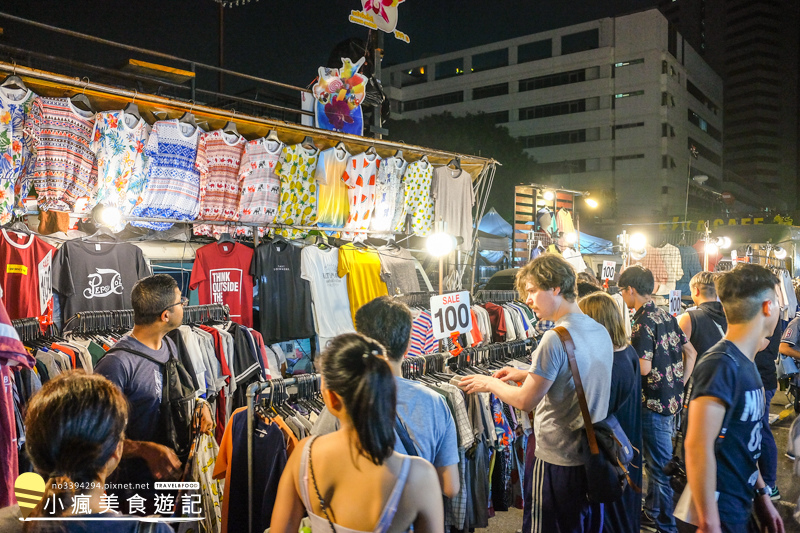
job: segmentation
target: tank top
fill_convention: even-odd
[[[381,516],[372,532],[359,531],[334,524],[335,533],[386,533],[391,525],[395,515],[407,479],[411,464],[410,457],[404,456],[399,476],[382,512]],[[313,512],[309,495],[310,471],[308,466],[311,446],[317,437],[313,437],[304,445],[300,466],[300,482],[301,497],[311,523],[311,530],[320,533],[328,533],[330,529],[330,524],[324,516],[317,515]]]
[[[692,332],[690,338],[690,342],[697,352],[697,363],[701,359],[702,355],[721,340],[725,333],[722,325],[713,320],[701,307],[694,310],[688,311],[691,321]]]

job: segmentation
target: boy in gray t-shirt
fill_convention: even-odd
[[[531,493],[524,496],[531,499],[532,512],[524,517],[524,523],[530,520],[532,531],[590,532],[600,530],[603,520],[601,504],[590,504],[586,496],[588,486],[579,443],[585,441],[584,425],[565,349],[556,332],[547,331],[533,356],[530,371],[507,368],[501,370],[493,377],[478,375],[463,377],[459,385],[467,392],[490,392],[503,402],[525,411],[536,410],[534,427],[536,444]],[[607,416],[613,360],[613,348],[611,339],[605,328],[581,312],[576,302],[577,291],[576,274],[572,266],[559,254],[545,253],[527,264],[517,274],[517,288],[540,320],[548,320],[567,329],[575,344],[575,355],[592,419],[595,423]],[[504,381],[523,382],[521,387],[507,385]]]

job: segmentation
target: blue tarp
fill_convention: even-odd
[[[580,252],[583,254],[613,254],[613,242],[608,240],[593,236],[580,232]]]

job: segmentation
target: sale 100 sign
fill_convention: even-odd
[[[434,338],[439,339],[447,338],[453,333],[466,333],[472,329],[472,318],[470,308],[470,295],[468,291],[439,295],[431,297],[431,310],[433,325],[433,334]]]

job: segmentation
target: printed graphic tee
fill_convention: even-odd
[[[66,242],[59,251],[53,265],[53,287],[62,297],[62,316],[68,318],[79,312],[87,311],[131,309],[131,293],[134,283],[140,279],[151,275],[151,271],[140,248],[128,243],[88,242],[77,239]]]
[[[317,215],[317,188],[314,176],[320,150],[308,150],[300,144],[284,147],[276,169],[281,181],[281,194],[278,215],[275,222],[290,225],[307,226],[315,223]],[[277,233],[289,238],[303,237],[307,234],[307,230],[287,229],[281,229]]]
[[[221,130],[202,134],[198,145],[197,166],[200,171],[200,210],[198,218],[216,221],[236,221],[238,217],[239,203],[241,195],[240,166],[247,140],[240,136],[226,133]],[[224,226],[203,224],[194,227],[194,234],[218,237],[224,230]]]
[[[57,250],[36,236],[20,234],[2,229],[0,239],[0,288],[2,288],[2,301],[11,319],[45,316],[52,316],[53,307],[51,277],[53,260]]]
[[[209,244],[197,250],[190,281],[190,290],[198,289],[199,303],[203,305],[212,304],[227,304],[230,308],[231,320],[249,327],[253,326],[253,279],[250,272],[254,251],[245,244],[224,242]]]
[[[240,167],[240,173],[242,180],[242,193],[240,205],[239,218],[240,222],[262,223],[267,224],[272,223],[277,214],[281,188],[280,178],[276,172],[276,168],[281,156],[284,147],[283,143],[264,138],[251,141],[246,145],[244,154]]]
[[[302,249],[301,260],[301,272],[302,278],[310,282],[316,331],[320,337],[333,337],[343,333],[355,331],[350,311],[346,280],[338,276],[339,253],[336,248],[321,249],[315,246],[310,246]]]
[[[351,229],[369,229],[370,219],[375,205],[376,177],[381,158],[376,154],[369,154],[365,152],[349,158],[343,179],[348,188],[348,193],[350,204],[350,211],[346,228]]]
[[[25,128],[25,120],[34,100],[38,97],[29,90],[16,90],[8,88],[0,87],[0,224],[6,224],[11,221],[12,211],[15,205],[15,195],[26,196],[30,187],[29,185],[21,186],[19,191],[15,191],[18,180],[28,183],[24,177],[35,160],[31,150],[33,138]]]
[[[265,345],[283,341],[313,337],[315,333],[313,323],[311,307],[311,294],[309,282],[301,277],[301,249],[281,239],[260,245],[255,252],[251,270],[258,284],[258,298],[260,314],[260,324],[257,328],[264,338]]]
[[[406,217],[411,215],[411,232],[425,238],[433,229],[433,201],[431,197],[431,182],[433,174],[433,165],[427,161],[419,160],[407,166],[403,182],[403,206],[395,227],[395,231],[405,231]]]

